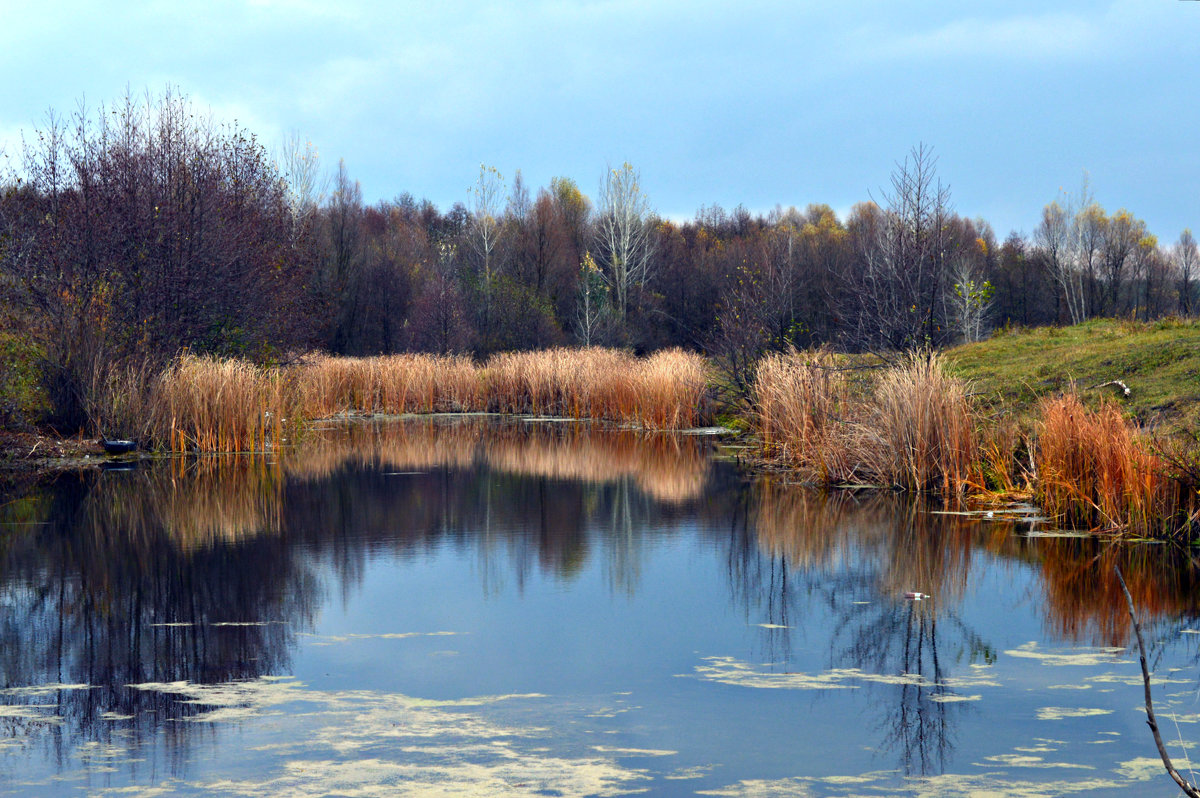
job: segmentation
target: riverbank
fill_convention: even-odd
[[[1099,320],[1075,327],[1002,332],[985,342],[883,363],[819,351],[767,356],[760,364],[749,401],[736,409],[716,402],[716,373],[701,356],[672,349],[643,359],[613,349],[556,350],[498,355],[481,364],[464,357],[409,355],[367,358],[311,356],[288,368],[263,368],[240,361],[185,357],[160,374],[141,369],[113,370],[95,401],[108,436],[138,439],[146,448],[176,452],[267,451],[291,441],[315,420],[335,415],[476,412],[573,417],[644,429],[676,430],[711,424],[719,417],[735,425],[760,466],[788,471],[791,478],[823,486],[864,485],[934,493],[952,502],[980,505],[1032,499],[1067,526],[1111,533],[1190,538],[1195,528],[1200,468],[1192,431],[1200,426],[1200,324],[1173,320],[1147,324]],[[95,439],[59,439],[35,433],[7,433],[0,438],[3,471],[24,472],[86,467],[105,460]]]

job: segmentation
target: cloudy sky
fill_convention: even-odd
[[[634,163],[654,207],[663,215],[688,219],[704,204],[755,210],[823,201],[841,210],[880,192],[896,162],[921,141],[933,147],[958,213],[989,219],[1002,237],[1011,229],[1031,231],[1041,207],[1088,172],[1097,199],[1110,210],[1123,206],[1145,219],[1160,239],[1173,240],[1184,226],[1200,228],[1200,1],[1124,0],[1117,2],[805,2],[633,0],[487,2],[359,2],[355,0],[168,0],[140,3],[0,2],[0,140],[12,156],[21,134],[43,123],[48,109],[70,112],[83,100],[91,107],[134,92],[177,86],[221,119],[236,119],[272,145],[294,130],[314,142],[329,165],[342,158],[370,201],[410,192],[445,207],[465,197],[483,162],[510,178],[518,168],[532,187],[566,175],[593,197],[606,164]]]

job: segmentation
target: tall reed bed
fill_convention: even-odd
[[[1037,496],[1043,508],[1071,525],[1086,528],[1171,533],[1181,525],[1179,515],[1185,510],[1193,492],[1166,473],[1165,463],[1148,449],[1148,443],[1112,402],[1105,402],[1096,409],[1085,407],[1074,393],[1042,401],[1034,461],[1037,471]]]
[[[280,369],[259,367],[244,361],[187,355],[177,360],[160,375],[154,388],[155,437],[173,451],[232,452],[265,451],[269,441],[277,443],[284,437],[286,429],[299,421],[295,394],[286,374]]]
[[[835,369],[833,356],[823,349],[812,352],[766,355],[758,365],[752,391],[757,420],[767,454],[802,472],[811,482],[828,483],[851,480],[857,468],[855,433],[848,424],[854,411],[850,386],[843,372]]]
[[[302,412],[310,419],[351,412],[378,413],[425,413],[441,411],[468,411],[482,409],[484,398],[479,370],[469,357],[405,354],[399,355],[357,358],[316,355],[290,370]]]
[[[562,349],[497,354],[481,365],[461,356],[403,355],[367,358],[316,357],[291,371],[304,415],[314,418],[346,412],[411,413],[482,410],[624,421],[652,428],[681,428],[695,425],[702,418],[707,379],[705,362],[701,356],[677,350],[662,351],[642,360],[624,351],[595,348],[579,350]]]
[[[873,384],[853,386],[828,352],[819,351],[768,356],[759,364],[753,388],[756,415],[767,452],[800,471],[808,480],[825,484],[853,481],[879,483],[906,489],[939,491],[944,495],[959,495],[980,479],[979,455],[975,440],[976,420],[963,383],[948,376],[939,354],[919,353],[886,370]]]
[[[345,413],[425,413],[445,411],[491,411],[612,420],[657,430],[692,427],[706,419],[707,369],[702,356],[671,349],[643,359],[618,350],[595,349],[499,354],[480,366],[466,356],[402,355],[360,358],[313,356],[287,369],[259,367],[241,360],[185,355],[157,375],[144,368],[117,369],[98,378],[93,425],[100,431],[134,430],[124,434],[177,451],[262,451],[284,438],[288,428],[313,419]]]
[[[980,453],[976,444],[976,419],[963,382],[947,375],[942,357],[935,353],[916,353],[884,373],[869,402],[862,438],[862,457],[869,471],[882,481],[910,490],[932,490],[947,496],[962,493],[967,487],[981,483]]]

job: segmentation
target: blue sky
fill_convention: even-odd
[[[314,2],[310,0],[220,0],[101,4],[0,1],[0,140],[12,156],[20,133],[41,124],[47,110],[72,111],[83,97],[91,105],[174,84],[221,119],[235,119],[273,145],[293,129],[314,142],[328,165],[342,158],[370,201],[410,192],[444,208],[465,198],[482,162],[495,166],[509,179],[518,168],[532,187],[566,175],[593,197],[606,164],[634,163],[657,212],[689,219],[701,205],[746,206],[754,211],[823,201],[842,211],[880,191],[896,162],[920,141],[933,146],[957,212],[990,220],[1002,238],[1010,229],[1032,230],[1042,206],[1088,171],[1097,199],[1111,211],[1124,205],[1166,242],[1200,223],[1200,2],[1157,0],[1110,2],[649,2]]]

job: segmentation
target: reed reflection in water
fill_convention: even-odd
[[[388,467],[397,470],[420,470],[438,468],[466,468],[481,465],[509,474],[604,484],[631,477],[640,491],[658,501],[681,502],[699,497],[709,473],[709,450],[702,438],[598,427],[588,422],[541,423],[484,416],[457,417],[425,417],[398,422],[354,422],[318,429],[298,448],[288,453],[283,461],[288,474],[312,479],[324,477],[350,464]]]
[[[205,710],[156,690],[129,690],[126,685],[153,682],[219,683],[285,673],[333,595],[350,604],[373,559],[405,563],[465,552],[476,558],[484,596],[519,597],[535,571],[568,587],[591,567],[606,574],[608,590],[633,597],[653,583],[645,573],[668,548],[656,544],[700,532],[698,563],[724,557],[716,588],[756,627],[751,658],[785,667],[797,659],[800,631],[828,651],[823,667],[871,674],[873,741],[896,757],[903,773],[943,772],[970,712],[975,669],[997,661],[993,632],[965,619],[978,569],[1008,563],[1041,579],[1035,595],[1049,638],[1125,645],[1128,621],[1111,570],[1118,560],[1139,606],[1166,634],[1197,618],[1195,563],[1188,552],[1159,546],[1109,548],[1088,539],[1027,537],[1013,521],[984,522],[890,493],[813,492],[772,479],[747,480],[728,464],[714,464],[705,440],[596,427],[467,417],[344,424],[321,430],[277,458],[175,458],[138,470],[69,475],[0,510],[0,691],[0,705],[18,706],[0,718],[0,738],[44,748],[51,758],[82,742],[112,743],[118,730],[163,747],[180,763],[203,732],[197,723],[169,723]],[[931,601],[905,601],[906,590],[932,594]]]

